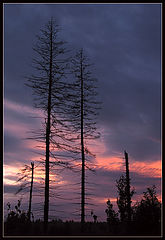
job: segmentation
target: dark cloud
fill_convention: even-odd
[[[14,185],[5,184],[4,187],[4,193],[10,193],[15,194],[17,191],[18,190],[18,186]]]
[[[20,139],[18,139],[14,137],[9,134],[5,133],[4,140],[4,151],[6,152],[10,152],[17,151],[19,149],[20,145],[21,144]]]

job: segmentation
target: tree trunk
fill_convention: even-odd
[[[31,208],[32,196],[33,182],[33,177],[34,173],[33,175],[34,171],[34,164],[35,163],[31,162],[31,165],[32,169],[31,167],[32,171],[31,184],[30,193],[29,204],[28,217],[29,221],[31,221]]]
[[[129,223],[131,220],[131,204],[130,189],[130,185],[129,170],[128,155],[128,154],[125,150],[124,154],[125,152],[126,167],[126,175],[127,189],[127,194],[126,192],[127,196],[127,207],[128,221]]]
[[[45,231],[47,231],[48,218],[49,206],[49,165],[50,141],[50,124],[51,106],[51,97],[52,79],[52,21],[51,23],[50,40],[50,57],[49,74],[49,84],[48,101],[47,116],[46,133],[46,155],[45,172],[45,196],[44,213],[44,221]]]

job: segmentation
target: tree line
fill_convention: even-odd
[[[94,220],[93,225],[89,229],[89,222],[84,223],[85,227],[82,232],[82,226],[79,230],[78,234],[83,234],[84,231],[87,234],[91,234],[91,228],[93,228],[93,234],[108,235],[114,235],[112,234],[121,235],[160,235],[161,225],[161,202],[157,199],[156,189],[155,185],[148,187],[144,193],[143,191],[143,196],[141,200],[132,205],[132,197],[135,193],[135,189],[130,187],[131,188],[130,195],[130,204],[128,204],[127,187],[126,175],[124,174],[120,176],[119,180],[116,180],[116,185],[118,192],[117,203],[118,209],[118,213],[113,209],[113,205],[109,198],[106,203],[105,213],[107,216],[106,221],[107,223],[103,225],[102,223],[97,221],[97,217],[92,209],[91,214]],[[30,191],[29,208],[27,212],[21,209],[21,200],[18,200],[18,204],[15,206],[15,210],[11,209],[11,205],[8,201],[7,208],[8,206],[8,214],[5,225],[5,229],[6,233],[14,232],[13,226],[16,230],[15,234],[21,234],[20,225],[24,228],[26,226],[32,228],[38,224],[43,225],[39,218],[34,221],[34,215],[30,208],[31,204],[32,180],[30,186]],[[69,224],[72,229],[71,235],[76,234],[77,230],[74,233],[74,222],[73,220],[67,223],[60,220],[54,220],[50,223],[54,224],[55,230],[51,233],[59,233],[59,235],[63,235],[66,230],[67,234],[67,224]],[[64,232],[58,232],[62,225]],[[31,229],[32,235],[35,233]],[[50,234],[50,229],[49,231],[45,234]],[[31,214],[32,219],[28,218]],[[36,225],[28,225],[31,223]],[[46,233],[44,231],[41,235]],[[130,209],[127,207],[130,206]]]

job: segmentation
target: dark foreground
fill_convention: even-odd
[[[84,230],[82,230],[81,225],[79,222],[67,221],[65,222],[53,221],[48,223],[48,230],[47,234],[44,233],[44,227],[43,222],[23,223],[16,224],[12,223],[13,224],[5,223],[4,226],[4,236],[42,236],[47,235],[52,236],[83,236],[81,235],[88,236],[129,236],[160,236],[161,234],[161,228],[160,224],[155,225],[155,223],[153,226],[145,224],[141,225],[137,225],[135,222],[131,222],[129,225],[125,223],[119,223],[115,225],[109,225],[105,222],[100,222],[96,223],[90,222],[86,222],[84,225]]]

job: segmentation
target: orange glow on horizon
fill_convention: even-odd
[[[99,204],[101,204],[105,203],[105,205],[108,200],[109,199],[111,203],[112,202],[113,203],[117,201],[117,198],[104,198],[106,197],[102,198],[104,197],[98,197],[94,200]]]
[[[142,174],[146,176],[151,177],[158,178],[162,176],[161,169],[162,171],[161,164],[161,160],[156,160],[158,161],[150,162],[137,162],[137,161],[132,163],[130,166],[130,171],[134,171],[140,174]]]
[[[96,157],[96,161],[98,166],[101,167],[105,168],[111,171],[116,170],[121,170],[122,166],[123,168],[122,164],[123,162],[121,158],[117,157]]]
[[[147,176],[157,178],[161,177],[161,160],[156,160],[158,161],[150,162],[145,162],[131,161],[129,165],[130,171]],[[125,165],[124,159],[123,159],[120,157],[96,157],[96,160],[99,167],[102,167],[110,171],[125,171],[125,170],[124,163]]]
[[[11,185],[18,185],[22,183],[20,181],[18,184],[17,180],[24,175],[26,175],[26,172],[21,175],[21,169],[22,169],[25,167],[21,165],[23,164],[17,164],[16,166],[4,165],[4,172],[3,176],[4,180],[4,184]],[[34,169],[34,182],[39,183],[41,183],[45,178],[45,176],[44,169],[43,169],[39,167]],[[52,180],[52,184],[61,185],[67,184],[68,182],[63,180],[63,179],[61,176],[55,175],[52,173],[49,174],[50,180],[51,182]],[[31,171],[28,175],[27,181],[31,181]],[[10,179],[11,175],[13,178],[14,179]],[[17,174],[20,173],[19,175]],[[30,164],[29,165],[30,167]],[[34,166],[35,168],[35,165]]]

